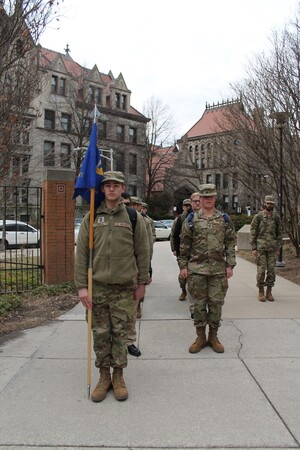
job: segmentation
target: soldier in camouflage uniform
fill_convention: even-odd
[[[144,296],[148,278],[149,262],[149,249],[147,233],[143,218],[137,213],[134,234],[132,223],[120,194],[125,191],[123,172],[105,172],[102,185],[105,198],[98,208],[93,222],[94,237],[92,287],[93,299],[89,298],[88,287],[89,243],[89,228],[90,214],[86,214],[81,225],[76,247],[75,283],[82,303],[87,309],[92,308],[92,324],[94,347],[96,358],[95,364],[100,370],[100,380],[91,394],[92,401],[99,402],[105,398],[108,390],[113,386],[115,398],[119,400],[127,400],[128,394],[123,375],[123,370],[127,365],[127,325],[134,312],[134,302]],[[110,367],[114,368],[111,379]]]
[[[257,286],[259,290],[258,300],[263,302],[267,301],[274,301],[274,298],[272,294],[272,288],[275,282],[275,276],[276,256],[282,245],[282,230],[280,218],[278,214],[274,210],[275,201],[273,196],[267,195],[264,200],[264,210],[255,215],[251,223],[250,236],[250,243],[252,247],[253,254],[256,258],[257,266]],[[266,293],[265,295],[264,288],[266,285]]]
[[[215,184],[205,184],[200,186],[199,192],[201,200],[201,209],[195,212],[192,223],[186,220],[183,225],[181,235],[180,255],[178,259],[181,275],[188,280],[188,290],[194,300],[194,323],[197,334],[197,339],[189,348],[189,353],[197,353],[208,344],[216,353],[224,353],[224,348],[216,336],[220,325],[224,300],[228,287],[228,280],[233,274],[233,269],[236,264],[235,254],[236,236],[233,223],[229,216],[215,209],[216,198],[217,194]],[[209,334],[207,340],[205,331],[207,323],[209,327]]]
[[[180,235],[183,223],[187,216],[191,210],[191,199],[184,199],[182,205],[183,212],[176,218],[172,226],[171,230],[170,241],[171,249],[174,255],[178,258],[180,251]],[[185,301],[187,296],[186,286],[187,280],[179,274],[178,279],[179,285],[182,291],[179,297],[179,301]]]

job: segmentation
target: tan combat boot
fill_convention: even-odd
[[[274,301],[274,298],[271,291],[271,288],[267,288],[266,293],[266,300],[270,301]]]
[[[128,397],[128,393],[123,376],[123,369],[118,367],[115,367],[113,372],[112,381],[114,391],[114,395],[116,399],[116,400],[121,401],[126,400]]]
[[[262,302],[265,302],[266,300],[265,293],[264,295],[264,290],[265,289],[261,288],[259,290],[258,300]]]
[[[207,343],[213,350],[214,351],[218,353],[223,353],[224,351],[224,347],[219,341],[217,336],[218,328],[215,328],[209,327],[209,334],[208,338]]]
[[[199,327],[195,330],[197,330],[197,335],[198,335],[196,340],[189,348],[189,352],[192,353],[197,353],[201,351],[201,349],[206,347],[207,345],[207,341],[205,331],[205,327]]]
[[[179,301],[183,301],[186,300],[187,294],[186,290],[184,289],[182,289],[182,292],[179,298]]]
[[[100,402],[104,400],[108,391],[112,388],[112,384],[111,380],[110,369],[109,367],[104,367],[100,368],[100,378],[96,386],[91,395],[91,397],[92,401],[96,402]]]

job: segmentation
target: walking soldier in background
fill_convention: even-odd
[[[273,196],[267,195],[264,200],[265,210],[255,215],[251,223],[250,236],[250,243],[252,247],[253,254],[256,258],[257,266],[257,286],[259,290],[258,299],[263,302],[267,301],[274,301],[274,298],[272,294],[272,288],[274,285],[276,276],[275,272],[276,260],[276,256],[282,245],[282,228],[280,218],[278,214],[274,210],[275,201]],[[266,293],[265,295],[264,288],[266,285]]]

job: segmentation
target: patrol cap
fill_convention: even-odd
[[[209,196],[213,196],[217,195],[217,192],[215,184],[201,184],[199,188],[199,195],[203,197]]]
[[[140,199],[140,198],[133,196],[131,196],[131,203],[134,204],[142,204],[141,200]]]
[[[264,201],[266,203],[270,203],[275,204],[275,201],[273,196],[271,195],[266,195]]]
[[[106,171],[108,172],[104,172],[103,177],[102,183],[104,183],[107,181],[113,181],[121,183],[125,184],[124,183],[124,175],[122,172],[116,171]]]
[[[192,203],[190,199],[184,199],[182,204],[184,205],[182,206],[187,205],[191,205],[191,203]]]
[[[141,206],[148,209],[148,204],[144,202],[140,203],[143,205]]]

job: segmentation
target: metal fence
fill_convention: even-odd
[[[42,189],[37,187],[32,187],[0,186],[0,294],[9,293],[18,293],[31,290],[42,284],[43,268],[41,263],[42,259],[41,248],[41,215]]]

